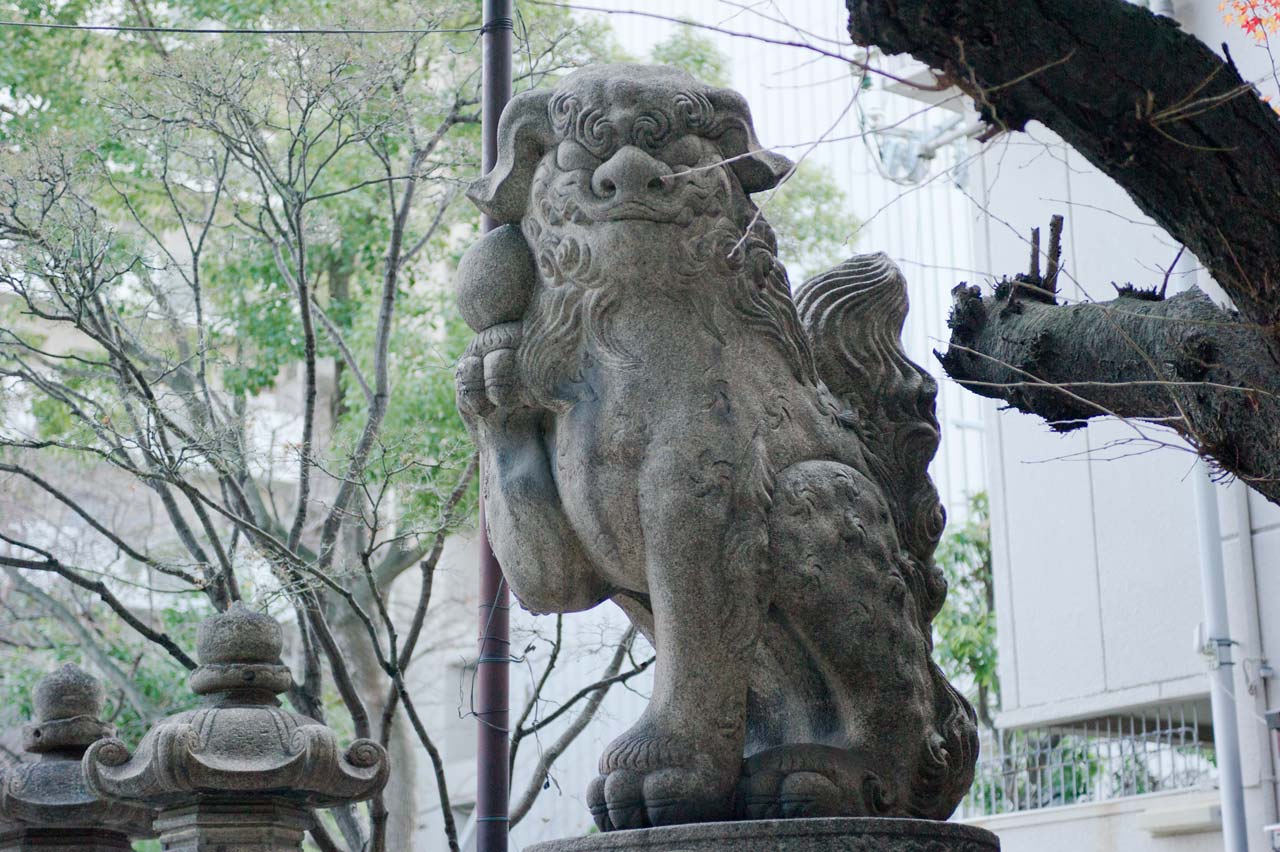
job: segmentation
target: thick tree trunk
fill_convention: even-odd
[[[1280,119],[1236,69],[1172,21],[1122,0],[847,0],[852,40],[893,53],[907,52],[944,74],[944,78],[972,96],[986,120],[1004,129],[1021,130],[1030,119],[1042,122],[1125,189],[1137,205],[1201,260],[1244,317],[1276,334],[1280,308]]]
[[[1031,119],[1041,121],[1126,190],[1140,208],[1195,254],[1239,309],[1239,315],[1217,308],[1199,291],[1163,301],[1127,296],[1106,304],[1055,305],[1027,294],[1010,302],[1011,287],[984,301],[975,288],[958,287],[951,348],[941,360],[950,375],[976,392],[1006,400],[1063,428],[1103,413],[1168,423],[1223,469],[1239,476],[1275,503],[1280,503],[1280,418],[1275,395],[1280,387],[1280,121],[1234,67],[1172,22],[1122,0],[846,0],[853,42],[911,55],[941,72],[941,78],[971,95],[986,121],[1005,130],[1021,130]]]
[[[983,299],[977,287],[957,286],[951,321],[951,346],[940,359],[947,372],[966,388],[1046,419],[1054,428],[1064,431],[1082,426],[1088,418],[1110,415],[1147,421],[1170,427],[1275,503],[1280,501],[1280,373],[1274,369],[1263,333],[1219,307],[1197,288],[1162,301],[1149,291],[1127,290],[1111,302],[1051,305],[1039,289],[1027,289],[1016,280],[1000,283],[995,294]]]

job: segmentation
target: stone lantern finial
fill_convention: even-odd
[[[146,807],[102,800],[87,787],[80,762],[87,746],[114,735],[115,727],[99,719],[105,703],[105,693],[99,681],[70,662],[41,680],[33,691],[36,721],[23,726],[24,751],[39,758],[0,771],[0,852],[15,852],[38,849],[47,852],[102,852],[131,849],[130,837],[151,837],[151,811]]]
[[[188,680],[192,691],[205,699],[202,707],[169,717],[150,729],[132,754],[119,739],[96,742],[84,756],[84,771],[91,787],[105,797],[159,808],[156,824],[165,852],[194,852],[223,844],[240,852],[293,852],[300,849],[303,832],[312,824],[311,810],[371,798],[385,785],[389,769],[386,751],[374,741],[362,739],[341,750],[335,731],[306,716],[283,709],[277,696],[290,688],[290,670],[281,662],[282,634],[279,623],[239,602],[202,623],[197,634],[197,666]]]
[[[197,630],[197,656],[200,666],[192,672],[189,683],[192,691],[214,704],[243,703],[280,704],[275,696],[287,691],[291,684],[291,672],[281,661],[283,637],[280,625],[269,616],[254,611],[238,600],[225,611],[202,622]]]
[[[34,689],[33,693],[36,721],[25,725],[23,731],[23,744],[27,752],[38,754],[77,749],[82,753],[93,741],[114,735],[114,727],[97,719],[105,706],[105,691],[99,681],[72,663],[66,663],[59,669],[43,678]]]

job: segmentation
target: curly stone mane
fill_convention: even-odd
[[[662,309],[689,313],[706,332],[723,341],[727,324],[744,324],[759,331],[785,356],[797,381],[816,385],[817,375],[810,344],[801,327],[792,299],[786,270],[777,255],[777,240],[765,218],[736,183],[733,189],[734,210],[721,216],[692,239],[681,238],[671,241],[679,260],[671,265],[678,274],[662,294],[670,303]],[[522,383],[535,402],[554,411],[563,405],[556,390],[579,380],[589,357],[617,366],[638,366],[640,361],[615,339],[611,317],[624,293],[608,285],[608,261],[593,255],[589,243],[561,230],[557,214],[543,205],[532,204],[521,227],[534,255],[541,283],[525,315],[520,361]],[[710,277],[733,283],[722,291],[703,286]],[[533,183],[534,195],[545,195],[545,176],[540,173]]]

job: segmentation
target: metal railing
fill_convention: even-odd
[[[1160,791],[1212,787],[1217,774],[1209,714],[1193,704],[1168,705],[1067,725],[1033,729],[1000,731],[985,735],[973,785],[956,814],[961,819],[1116,799]]]

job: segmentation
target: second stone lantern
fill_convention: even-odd
[[[386,751],[377,743],[363,738],[342,749],[333,730],[308,717],[283,709],[277,697],[291,686],[291,671],[281,662],[282,632],[277,622],[238,603],[201,624],[196,642],[199,667],[190,674],[191,691],[206,698],[202,707],[167,718],[149,730],[132,754],[121,740],[99,740],[84,754],[84,773],[89,786],[102,798],[157,807],[155,826],[165,852],[191,852],[225,848],[243,852],[297,852],[314,818],[314,810],[369,799],[385,786],[389,769]]]
[[[25,760],[0,772],[0,852],[125,852],[132,849],[130,837],[151,837],[151,811],[147,808],[124,803],[103,801],[88,789],[82,774],[81,758],[88,746],[115,733],[115,727],[100,719],[106,697],[101,683],[80,668],[69,663],[42,679],[34,690],[35,720],[23,728],[24,751],[35,760]]]

